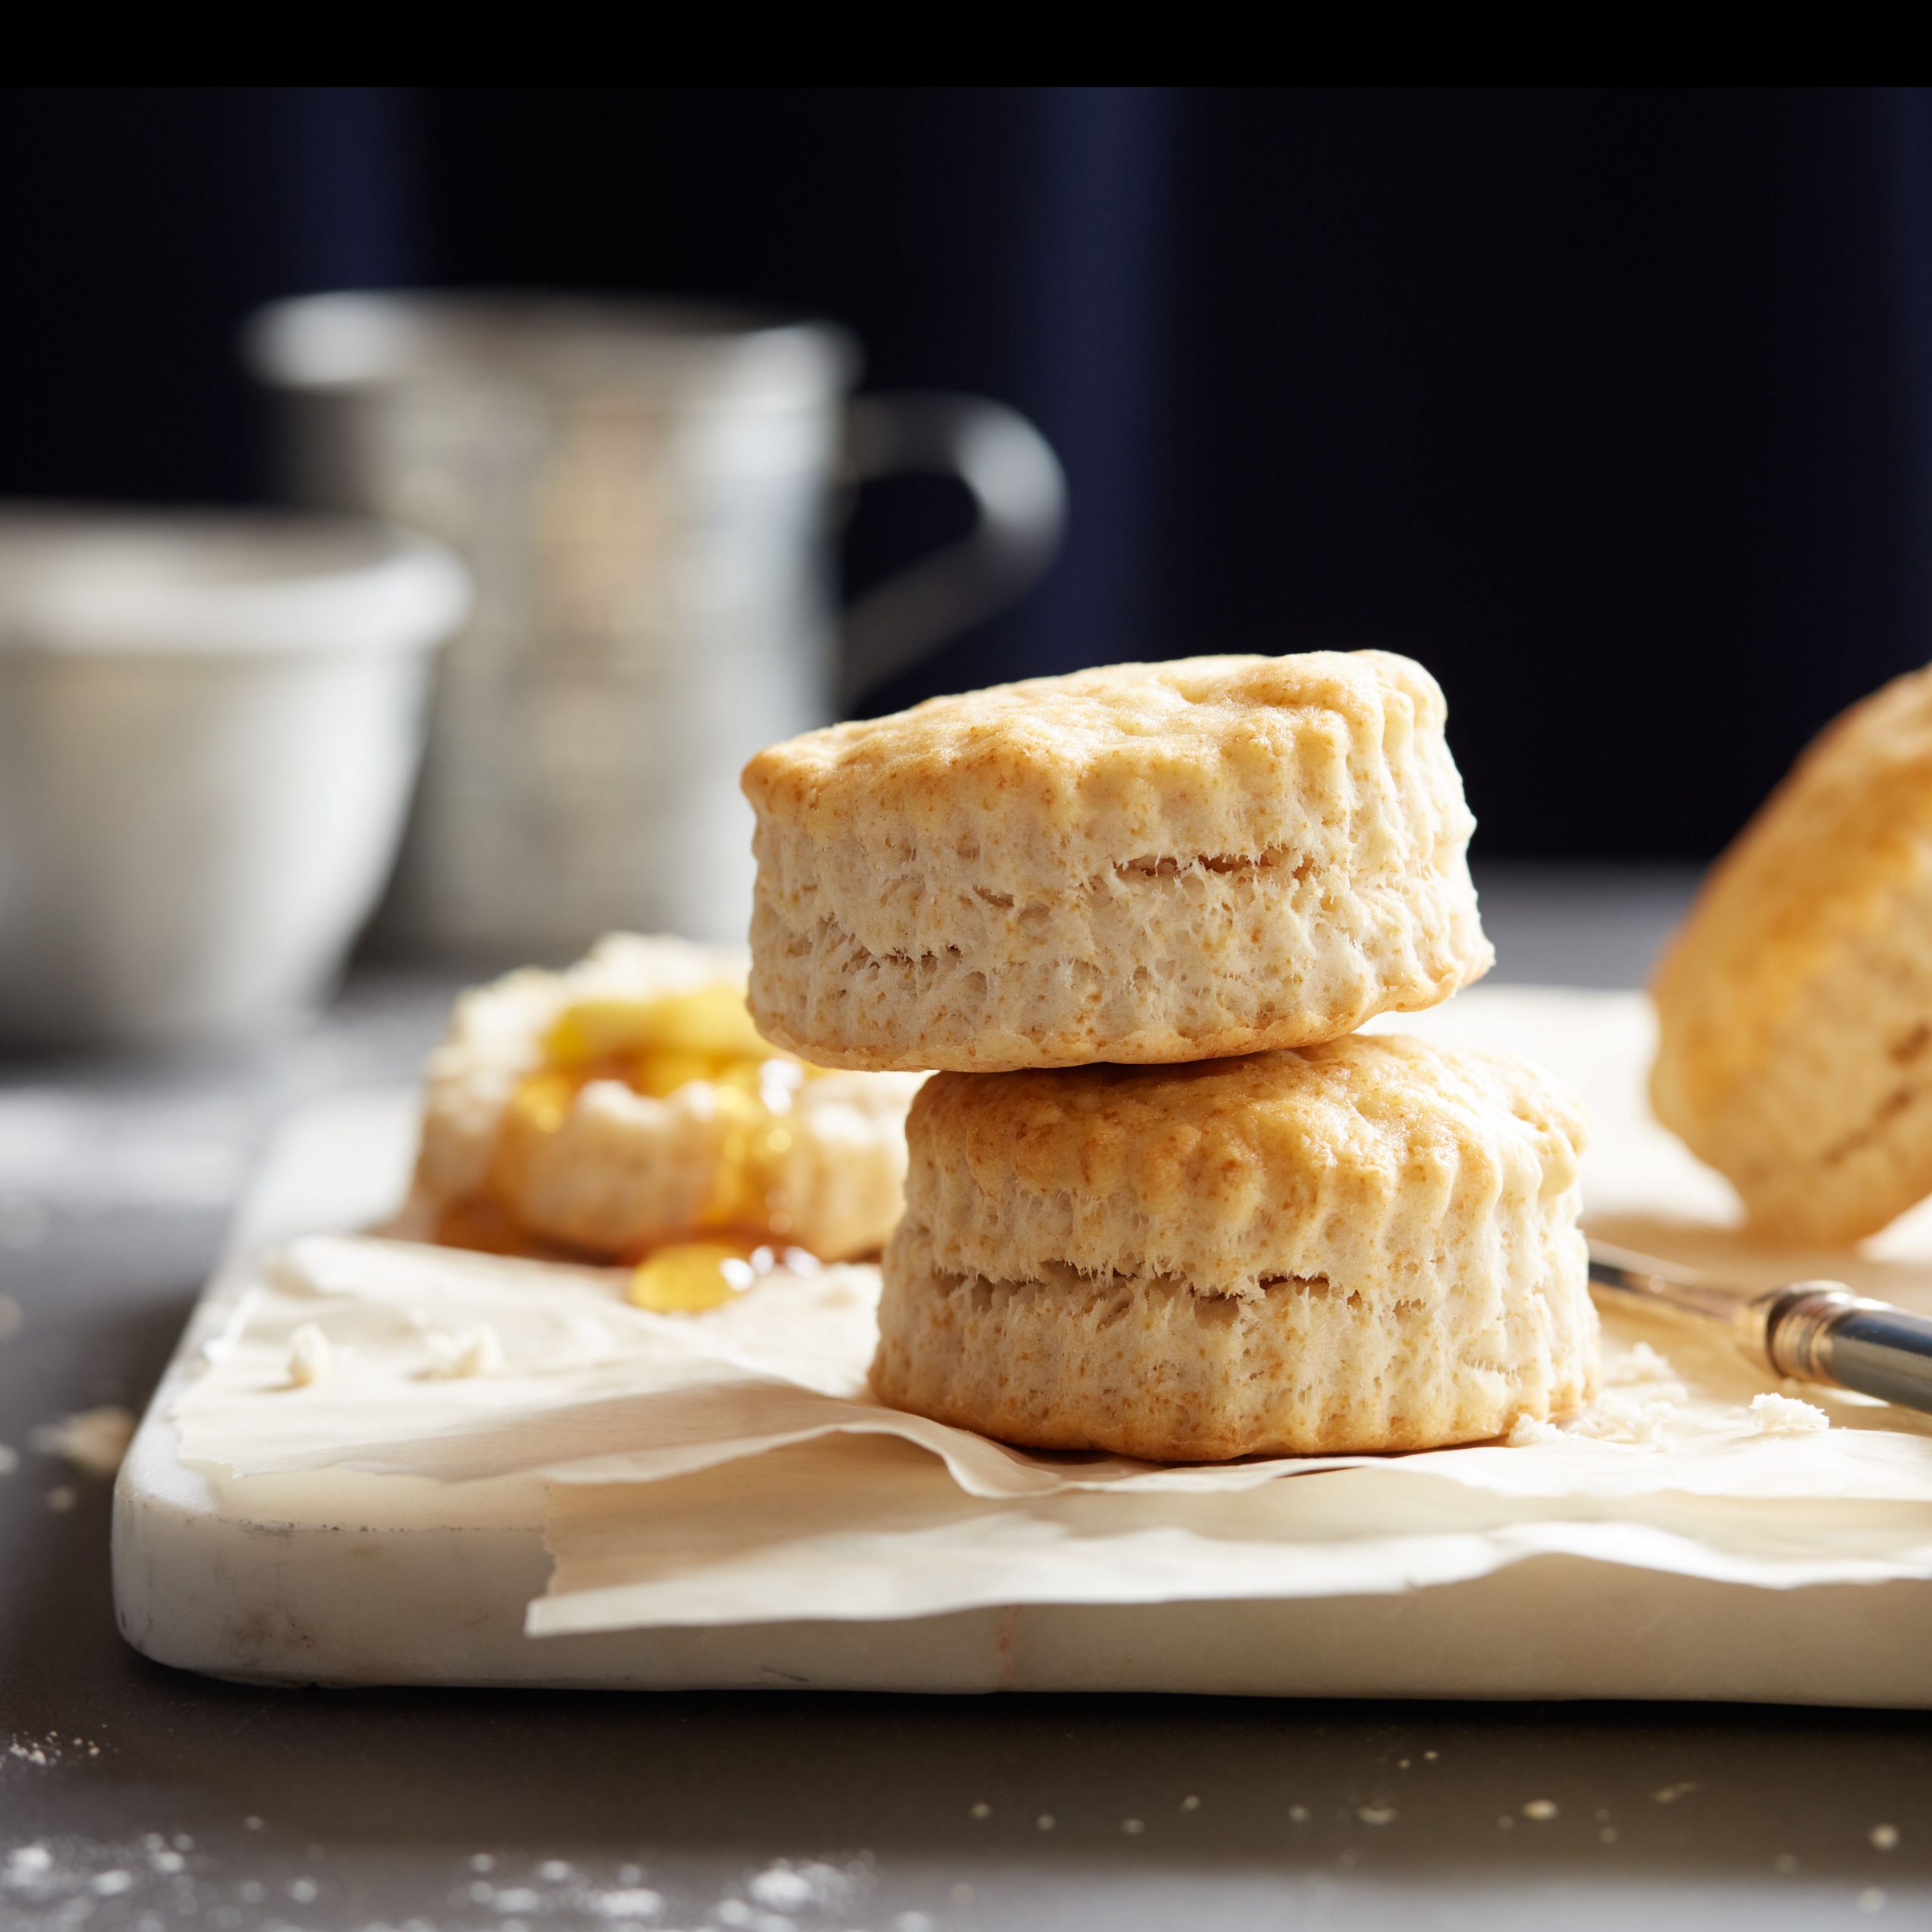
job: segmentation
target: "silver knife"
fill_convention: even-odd
[[[1803,1281],[1761,1294],[1730,1287],[1637,1253],[1594,1241],[1589,1243],[1589,1278],[1592,1287],[1634,1302],[1663,1306],[1725,1327],[1747,1358],[1780,1376],[1835,1386],[1932,1414],[1932,1320],[1881,1301],[1858,1297],[1842,1283],[1826,1280]]]

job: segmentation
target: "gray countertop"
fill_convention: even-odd
[[[1807,1925],[1915,1921],[1932,1906],[1932,1727],[1917,1715],[1697,1706],[1275,1703],[1229,1700],[262,1691],[201,1681],[148,1664],[120,1644],[108,1595],[106,1489],[32,1447],[36,1425],[98,1403],[140,1407],[202,1281],[254,1150],[276,1117],[316,1094],[404,1078],[438,1028],[450,987],[435,976],[365,971],[325,1021],[270,1048],[168,1068],[51,1063],[0,1066],[0,1438],[18,1461],[0,1480],[0,1927],[746,1927],[761,1932],[842,1927],[1369,1926]],[[1508,977],[1602,986],[1635,983],[1689,890],[1684,875],[1494,869],[1484,876],[1485,909]]]

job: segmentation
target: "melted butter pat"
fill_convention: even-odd
[[[648,1059],[656,1056],[719,1063],[768,1059],[774,1051],[755,1032],[742,995],[727,984],[647,1000],[598,998],[577,1002],[561,1013],[542,1042],[545,1062],[552,1067],[571,1068],[621,1057]]]

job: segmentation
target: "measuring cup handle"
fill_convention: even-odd
[[[956,475],[973,496],[977,515],[971,533],[901,571],[848,605],[841,623],[841,694],[848,700],[911,666],[942,642],[1011,605],[1039,579],[1057,551],[1066,527],[1066,489],[1064,473],[1051,448],[1031,423],[1014,410],[989,399],[940,392],[858,397],[846,406],[844,463],[848,479],[860,483],[900,474]]]

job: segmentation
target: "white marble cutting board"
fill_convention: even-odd
[[[1616,1567],[1570,1556],[1543,1556],[1478,1579],[1392,1595],[1112,1607],[1029,1605],[894,1622],[806,1622],[530,1638],[523,1615],[547,1578],[541,1484],[522,1479],[455,1484],[348,1471],[222,1480],[181,1463],[166,1409],[205,1339],[219,1331],[253,1257],[299,1234],[369,1225],[392,1210],[408,1170],[414,1121],[409,1097],[393,1094],[335,1103],[298,1118],[276,1143],[238,1217],[227,1259],[198,1306],[122,1472],[114,1518],[114,1583],[121,1629],[134,1646],[163,1663],[243,1681],[328,1684],[568,1684],[643,1689],[778,1687],[956,1692],[1003,1689],[1480,1697],[1623,1697],[1932,1706],[1932,1583],[1899,1583],[1767,1590]],[[1600,1104],[1628,1112],[1646,1020],[1633,999],[1604,995],[1592,1042],[1577,1041],[1530,993],[1466,995],[1426,1023],[1447,1038],[1509,1033],[1587,1090],[1617,1083]],[[1611,1215],[1640,1213],[1639,1198],[1605,1201]]]

